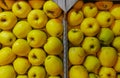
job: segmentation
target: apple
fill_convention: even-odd
[[[0,54],[0,65],[6,65],[12,63],[16,57],[17,56],[13,53],[11,48],[9,47],[3,47],[2,49],[1,47]]]
[[[48,55],[45,60],[45,65],[44,63],[45,67],[45,68],[48,74],[53,76],[60,75],[63,71],[63,64],[62,60],[58,57],[54,55]]]
[[[14,60],[13,65],[14,68],[18,75],[19,74],[23,74],[27,73],[27,71],[30,67],[31,64],[29,63],[31,62],[27,61],[29,60],[23,57],[18,57]]]
[[[0,13],[3,11],[1,7],[0,9]]]
[[[80,45],[80,44],[83,40],[84,39],[84,35],[82,31],[81,30],[76,28],[76,29],[73,28],[68,31],[68,36],[67,34],[69,42],[76,46]]]
[[[114,18],[112,14],[108,11],[101,11],[97,14],[96,19],[101,27],[110,27],[113,22],[114,22]]]
[[[116,19],[120,19],[119,13],[120,11],[120,4],[114,4],[110,10],[110,12],[115,18]]]
[[[22,21],[24,20],[17,22],[17,23],[14,27],[12,31],[13,31],[13,32],[17,38],[26,38],[28,33],[32,30],[32,28],[28,22],[26,21]]]
[[[56,55],[60,55],[58,54],[62,53],[63,49],[63,45],[60,39],[56,37],[50,37],[46,40],[48,41],[43,45],[45,46],[43,46],[45,51],[46,51],[47,54]]]
[[[117,74],[117,78],[120,78],[120,74]]]
[[[26,18],[29,12],[31,11],[31,7],[30,6],[27,2],[23,1],[17,1],[13,4],[12,8],[12,12],[18,17],[21,18]]]
[[[47,78],[62,78],[59,76],[50,76]]]
[[[85,37],[84,41],[83,39],[82,47],[85,51],[88,55],[89,54],[96,55],[96,54],[99,50],[100,48],[100,44],[99,40],[95,37]]]
[[[8,11],[3,11],[5,12],[1,12],[0,15],[0,28],[3,30],[9,30],[13,28],[17,21],[17,18],[12,12]]]
[[[4,66],[0,66],[0,78],[16,78],[16,73],[12,65],[2,65]]]
[[[44,63],[46,56],[46,54],[44,50],[40,48],[35,48],[31,49],[31,50],[28,55],[28,59],[32,65],[40,65]]]
[[[80,24],[84,18],[83,12],[80,10],[71,9],[68,13],[67,16],[67,21],[70,26],[76,26]]]
[[[86,54],[83,48],[81,47],[70,47],[68,52],[69,60],[72,65],[77,65],[82,64],[85,58]]]
[[[62,14],[62,9],[54,2],[50,0],[48,1],[46,1],[43,6],[43,10],[49,18],[58,18],[56,17],[60,16],[61,12]]]
[[[115,37],[112,43],[112,46],[116,48],[115,49],[119,52],[120,52],[120,37],[118,36],[119,37]]]
[[[46,26],[46,30],[48,33],[49,34],[52,36],[54,36],[58,37],[62,35],[63,33],[63,28],[62,21],[61,21],[58,19],[51,19],[47,22]]]
[[[97,37],[102,45],[108,45],[112,42],[114,38],[114,34],[110,28],[101,28],[100,32],[98,33]]]
[[[97,74],[99,71],[99,69],[101,65],[100,61],[97,57],[92,55],[88,55],[85,60],[83,64],[89,72],[92,72]]]
[[[120,56],[118,56],[118,58],[114,66],[114,69],[118,72],[120,72]]]
[[[81,31],[83,32],[85,36],[94,36],[100,31],[100,27],[96,19],[92,17],[87,17],[89,18],[85,18],[81,24],[80,27]]]
[[[99,52],[98,57],[100,61],[102,66],[110,67],[114,66],[116,62],[118,57],[117,56],[117,50],[116,52],[115,48],[111,47],[101,47],[100,51]]]
[[[89,78],[99,78],[99,75],[98,75],[94,73],[89,73]]]
[[[45,14],[43,10],[35,9],[31,11],[30,12],[27,17],[28,24],[29,22],[30,24],[33,28],[41,28],[45,27],[46,23],[47,23],[48,19],[47,15]]]
[[[27,75],[17,75],[17,77],[15,78],[28,78]]]
[[[84,3],[82,0],[78,0],[73,6],[72,8],[78,10],[80,10],[84,4]]]
[[[16,40],[16,36],[10,31],[1,31],[0,34],[0,43],[3,45],[8,46],[12,46],[12,45],[15,41]]]
[[[99,74],[100,78],[116,78],[116,72],[113,68],[107,67],[101,67],[100,72],[99,70]]]
[[[44,68],[45,67],[39,66],[31,66],[30,70],[29,68],[27,75],[28,73],[28,78],[45,78],[46,76],[46,72]]]
[[[89,78],[87,69],[82,65],[76,65],[72,66],[69,70],[69,78]]]
[[[25,56],[30,52],[31,48],[28,43],[25,39],[18,39],[13,43],[12,48],[12,52],[19,56]]]
[[[95,17],[97,15],[98,11],[97,7],[94,3],[90,2],[86,3],[85,3],[82,8],[83,13],[85,16],[86,17]]]
[[[46,33],[41,30],[35,29],[34,29],[30,31],[27,36],[27,41],[31,47],[41,47],[46,43],[47,37]]]

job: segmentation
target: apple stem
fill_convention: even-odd
[[[1,18],[1,22],[6,22],[6,19],[5,18]]]
[[[17,3],[18,9],[21,9],[21,6],[18,4]]]

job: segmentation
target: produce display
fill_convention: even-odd
[[[63,78],[63,49],[63,22],[62,24],[63,16],[63,11],[56,3],[51,0],[0,0],[0,78]]]
[[[68,78],[120,78],[120,6],[119,2],[105,1],[100,0],[98,1],[84,1],[78,0],[75,4],[69,11],[67,14],[68,29],[68,33],[67,35],[69,43],[68,50],[68,58],[69,62],[68,69]]]

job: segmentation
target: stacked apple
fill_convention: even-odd
[[[13,0],[1,0],[0,3],[0,31],[1,29],[0,36],[0,45],[1,43],[0,50],[0,78],[62,78],[63,74],[63,48],[62,38],[63,32],[62,18],[63,16],[62,10],[56,3],[51,0],[46,1],[44,0],[17,0],[19,1]]]
[[[67,15],[68,28],[68,32],[69,48],[68,52],[69,66],[69,78],[120,78],[120,35],[120,4],[115,3],[110,1],[106,1],[88,2],[84,2],[80,0],[78,0],[75,4],[70,10]]]

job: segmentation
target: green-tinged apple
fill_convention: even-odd
[[[6,65],[12,63],[16,57],[17,56],[13,53],[11,48],[9,47],[5,47],[1,49],[0,52],[0,65]]]
[[[59,76],[50,76],[47,78],[62,78]]]
[[[77,26],[78,25],[83,21],[84,17],[83,12],[80,10],[71,9],[68,13],[67,17],[67,21],[70,26]]]
[[[120,20],[115,20],[113,24],[110,26],[112,27],[110,27],[113,32],[115,36],[120,36]]]
[[[16,73],[12,65],[2,65],[4,66],[0,66],[0,78],[16,78]]]
[[[49,37],[47,40],[47,41],[44,46],[44,50],[49,54],[56,55],[60,55],[58,54],[62,53],[63,49],[63,45],[61,40],[59,38],[55,37]]]
[[[12,11],[17,17],[22,18],[26,18],[27,17],[29,12],[31,11],[31,7],[30,6],[27,2],[23,1],[17,1],[13,4],[12,9]]]
[[[28,76],[26,75],[19,75],[21,74],[17,75],[17,77],[15,78],[28,78]]]
[[[1,31],[0,34],[0,42],[1,44],[6,46],[10,46],[15,42],[16,38],[16,36],[10,31]]]
[[[94,73],[89,73],[89,78],[99,78],[99,75],[98,75]]]
[[[45,27],[46,23],[47,23],[48,19],[47,15],[45,14],[43,10],[35,9],[33,10],[28,14],[27,19],[27,20],[33,28],[41,28]]]
[[[98,57],[100,61],[102,66],[110,67],[114,66],[117,60],[118,56],[117,55],[117,50],[116,52],[115,48],[111,47],[101,47],[101,49],[98,54]]]
[[[12,31],[13,31],[13,32],[17,38],[26,38],[27,34],[32,30],[32,28],[28,22],[26,21],[19,21],[14,27]]]
[[[117,74],[117,78],[120,78],[120,74]]]
[[[116,48],[119,53],[120,51],[120,37],[118,36],[119,37],[115,37],[112,43],[112,46]]]
[[[12,53],[13,51],[16,55],[21,56],[27,56],[27,55],[30,51],[31,49],[29,45],[25,39],[17,39],[12,46]]]
[[[114,4],[110,10],[110,12],[115,18],[116,19],[120,19],[120,14],[119,16],[120,8],[120,4]]]
[[[99,71],[99,69],[101,65],[100,61],[96,56],[90,55],[88,56],[87,56],[83,64],[89,72],[92,72],[97,74]]]
[[[97,14],[96,19],[101,27],[110,27],[113,22],[114,22],[114,18],[112,14],[108,11],[101,11]]]
[[[44,50],[40,48],[35,48],[31,49],[31,50],[28,55],[28,58],[31,64],[34,65],[40,65],[44,63],[46,56],[46,54]]]
[[[28,78],[46,78],[46,72],[44,67],[40,66],[32,66],[28,71]]]
[[[85,37],[85,39],[83,41],[82,46],[86,53],[88,54],[97,55],[95,54],[99,51],[100,47],[100,43],[99,40],[95,37]]]
[[[118,58],[114,66],[114,69],[118,72],[120,72],[120,56],[118,56]]]
[[[81,31],[87,36],[94,36],[100,31],[100,27],[96,19],[92,17],[87,17],[89,18],[85,18],[81,24],[80,27]]]
[[[72,66],[69,70],[69,78],[89,78],[87,69],[83,66],[81,65],[76,65]]]
[[[69,56],[69,60],[72,65],[77,65],[82,64],[85,58],[86,54],[83,48],[81,47],[70,47],[69,50],[68,54]]]
[[[80,0],[78,0],[73,6],[72,8],[78,10],[79,10],[83,7],[84,3],[84,1]]]
[[[56,36],[57,37],[61,36],[63,32],[63,28],[62,21],[61,21],[58,19],[50,19],[47,23],[46,25],[46,29],[49,35],[50,34],[52,36]]]
[[[68,38],[69,42],[76,46],[80,45],[80,44],[83,40],[84,39],[84,35],[82,31],[79,29],[73,29],[75,28],[71,29],[68,31]]]
[[[17,21],[17,18],[12,12],[8,11],[3,11],[5,12],[1,12],[0,15],[0,28],[3,30],[9,30],[13,28]]]
[[[58,57],[54,55],[48,55],[45,60],[45,68],[48,74],[53,76],[60,75],[63,71],[63,64],[62,60]]]
[[[23,74],[27,73],[27,71],[30,67],[31,65],[27,58],[22,57],[18,57],[14,60],[13,65],[13,66],[15,70],[17,73],[18,74]]]
[[[30,46],[33,47],[41,47],[46,43],[47,37],[46,33],[40,30],[36,29],[35,29],[33,30],[32,30],[28,33],[27,38],[27,40]]]
[[[57,18],[59,15],[60,17],[60,15],[62,12],[62,10],[55,2],[51,1],[46,1],[43,6],[43,10],[49,18]]]
[[[97,6],[93,3],[91,2],[87,2],[89,3],[84,4],[82,8],[83,13],[85,16],[86,17],[95,17],[98,12]]]
[[[102,45],[108,45],[112,42],[114,38],[114,34],[111,29],[107,28],[101,28],[101,29],[97,36],[99,40]]]
[[[100,78],[116,78],[116,72],[113,68],[107,67],[101,67],[99,73]]]

